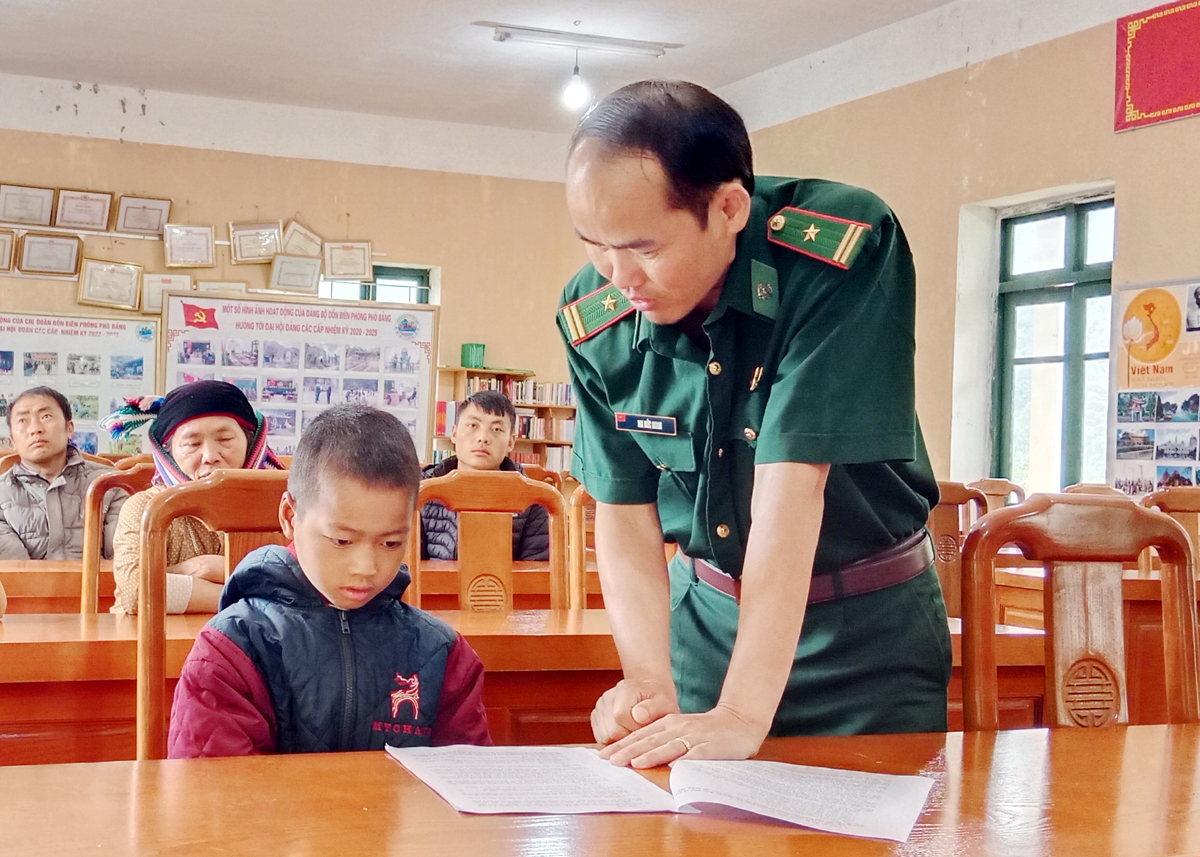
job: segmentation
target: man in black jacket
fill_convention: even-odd
[[[456,455],[423,469],[422,479],[444,476],[456,469],[488,471],[522,471],[508,456],[515,446],[516,413],[510,400],[498,391],[482,391],[472,395],[458,405],[456,422],[450,435]],[[458,523],[457,515],[438,502],[432,500],[422,508],[422,559],[457,560]],[[513,560],[518,561],[543,561],[549,558],[549,515],[542,506],[532,505],[513,517]]]

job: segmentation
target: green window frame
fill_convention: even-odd
[[[1081,481],[1084,458],[1086,367],[1089,362],[1111,358],[1107,337],[1104,350],[1087,351],[1087,300],[1111,294],[1111,261],[1086,264],[1088,214],[1096,209],[1113,207],[1113,200],[1107,199],[1083,204],[1072,204],[1033,214],[1009,218],[1001,221],[1001,264],[998,307],[997,362],[993,392],[993,474],[1004,478],[1013,479],[1014,408],[1009,405],[1013,401],[1014,377],[1019,367],[1062,363],[1062,413],[1059,488]],[[1012,274],[1014,231],[1019,225],[1064,216],[1064,264],[1057,269],[1016,275]],[[1064,307],[1062,354],[1057,355],[1016,357],[1018,310],[1045,303],[1062,303]]]
[[[370,301],[428,304],[430,299],[430,273],[428,269],[403,267],[388,265],[373,265],[373,280],[366,282],[321,280],[319,297],[328,298],[338,291],[344,295],[345,291],[357,288],[358,292],[354,299],[347,296],[343,298]],[[380,297],[380,286],[386,289],[401,288],[408,290],[411,300],[396,301],[390,297]],[[338,285],[344,288],[338,290]]]

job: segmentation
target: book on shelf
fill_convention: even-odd
[[[439,400],[435,407],[435,436],[448,436],[456,422],[458,403],[454,401]]]
[[[546,462],[544,466],[547,470],[558,472],[569,471],[572,458],[572,452],[570,447],[551,447],[546,450]]]

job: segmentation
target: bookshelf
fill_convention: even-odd
[[[473,368],[457,366],[438,366],[438,401],[436,411],[433,461],[438,461],[454,453],[448,435],[454,423],[454,404],[483,389],[495,389],[505,394],[512,400],[517,413],[517,438],[512,457],[518,464],[534,464],[556,472],[570,470],[575,421],[575,408],[569,384],[537,382],[533,372],[526,370],[494,368]]]

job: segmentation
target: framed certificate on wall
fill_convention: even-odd
[[[63,276],[74,276],[79,273],[82,245],[82,241],[76,236],[30,232],[22,236],[17,254],[17,268],[21,273]]]
[[[54,223],[55,227],[107,231],[113,198],[113,194],[61,189],[58,194]]]
[[[325,263],[325,274],[327,279],[368,280],[373,278],[371,242],[328,242],[324,243]]]
[[[55,190],[51,188],[31,187],[0,184],[0,221],[38,226],[49,226],[54,212],[54,202]]]
[[[163,231],[165,267],[215,267],[213,226],[196,226],[177,224],[165,224]]]
[[[77,301],[81,304],[87,304],[129,310],[137,310],[140,298],[142,266],[134,264],[84,258],[80,277]]]
[[[17,241],[16,234],[13,230],[4,230],[0,229],[0,271],[8,271],[12,270],[15,249]]]
[[[164,227],[169,219],[172,201],[168,199],[143,198],[123,195],[119,200],[115,231],[143,235],[162,235]]]
[[[280,221],[264,223],[229,223],[229,231],[232,260],[234,264],[269,264],[275,255],[281,252],[282,238],[282,227]]]

